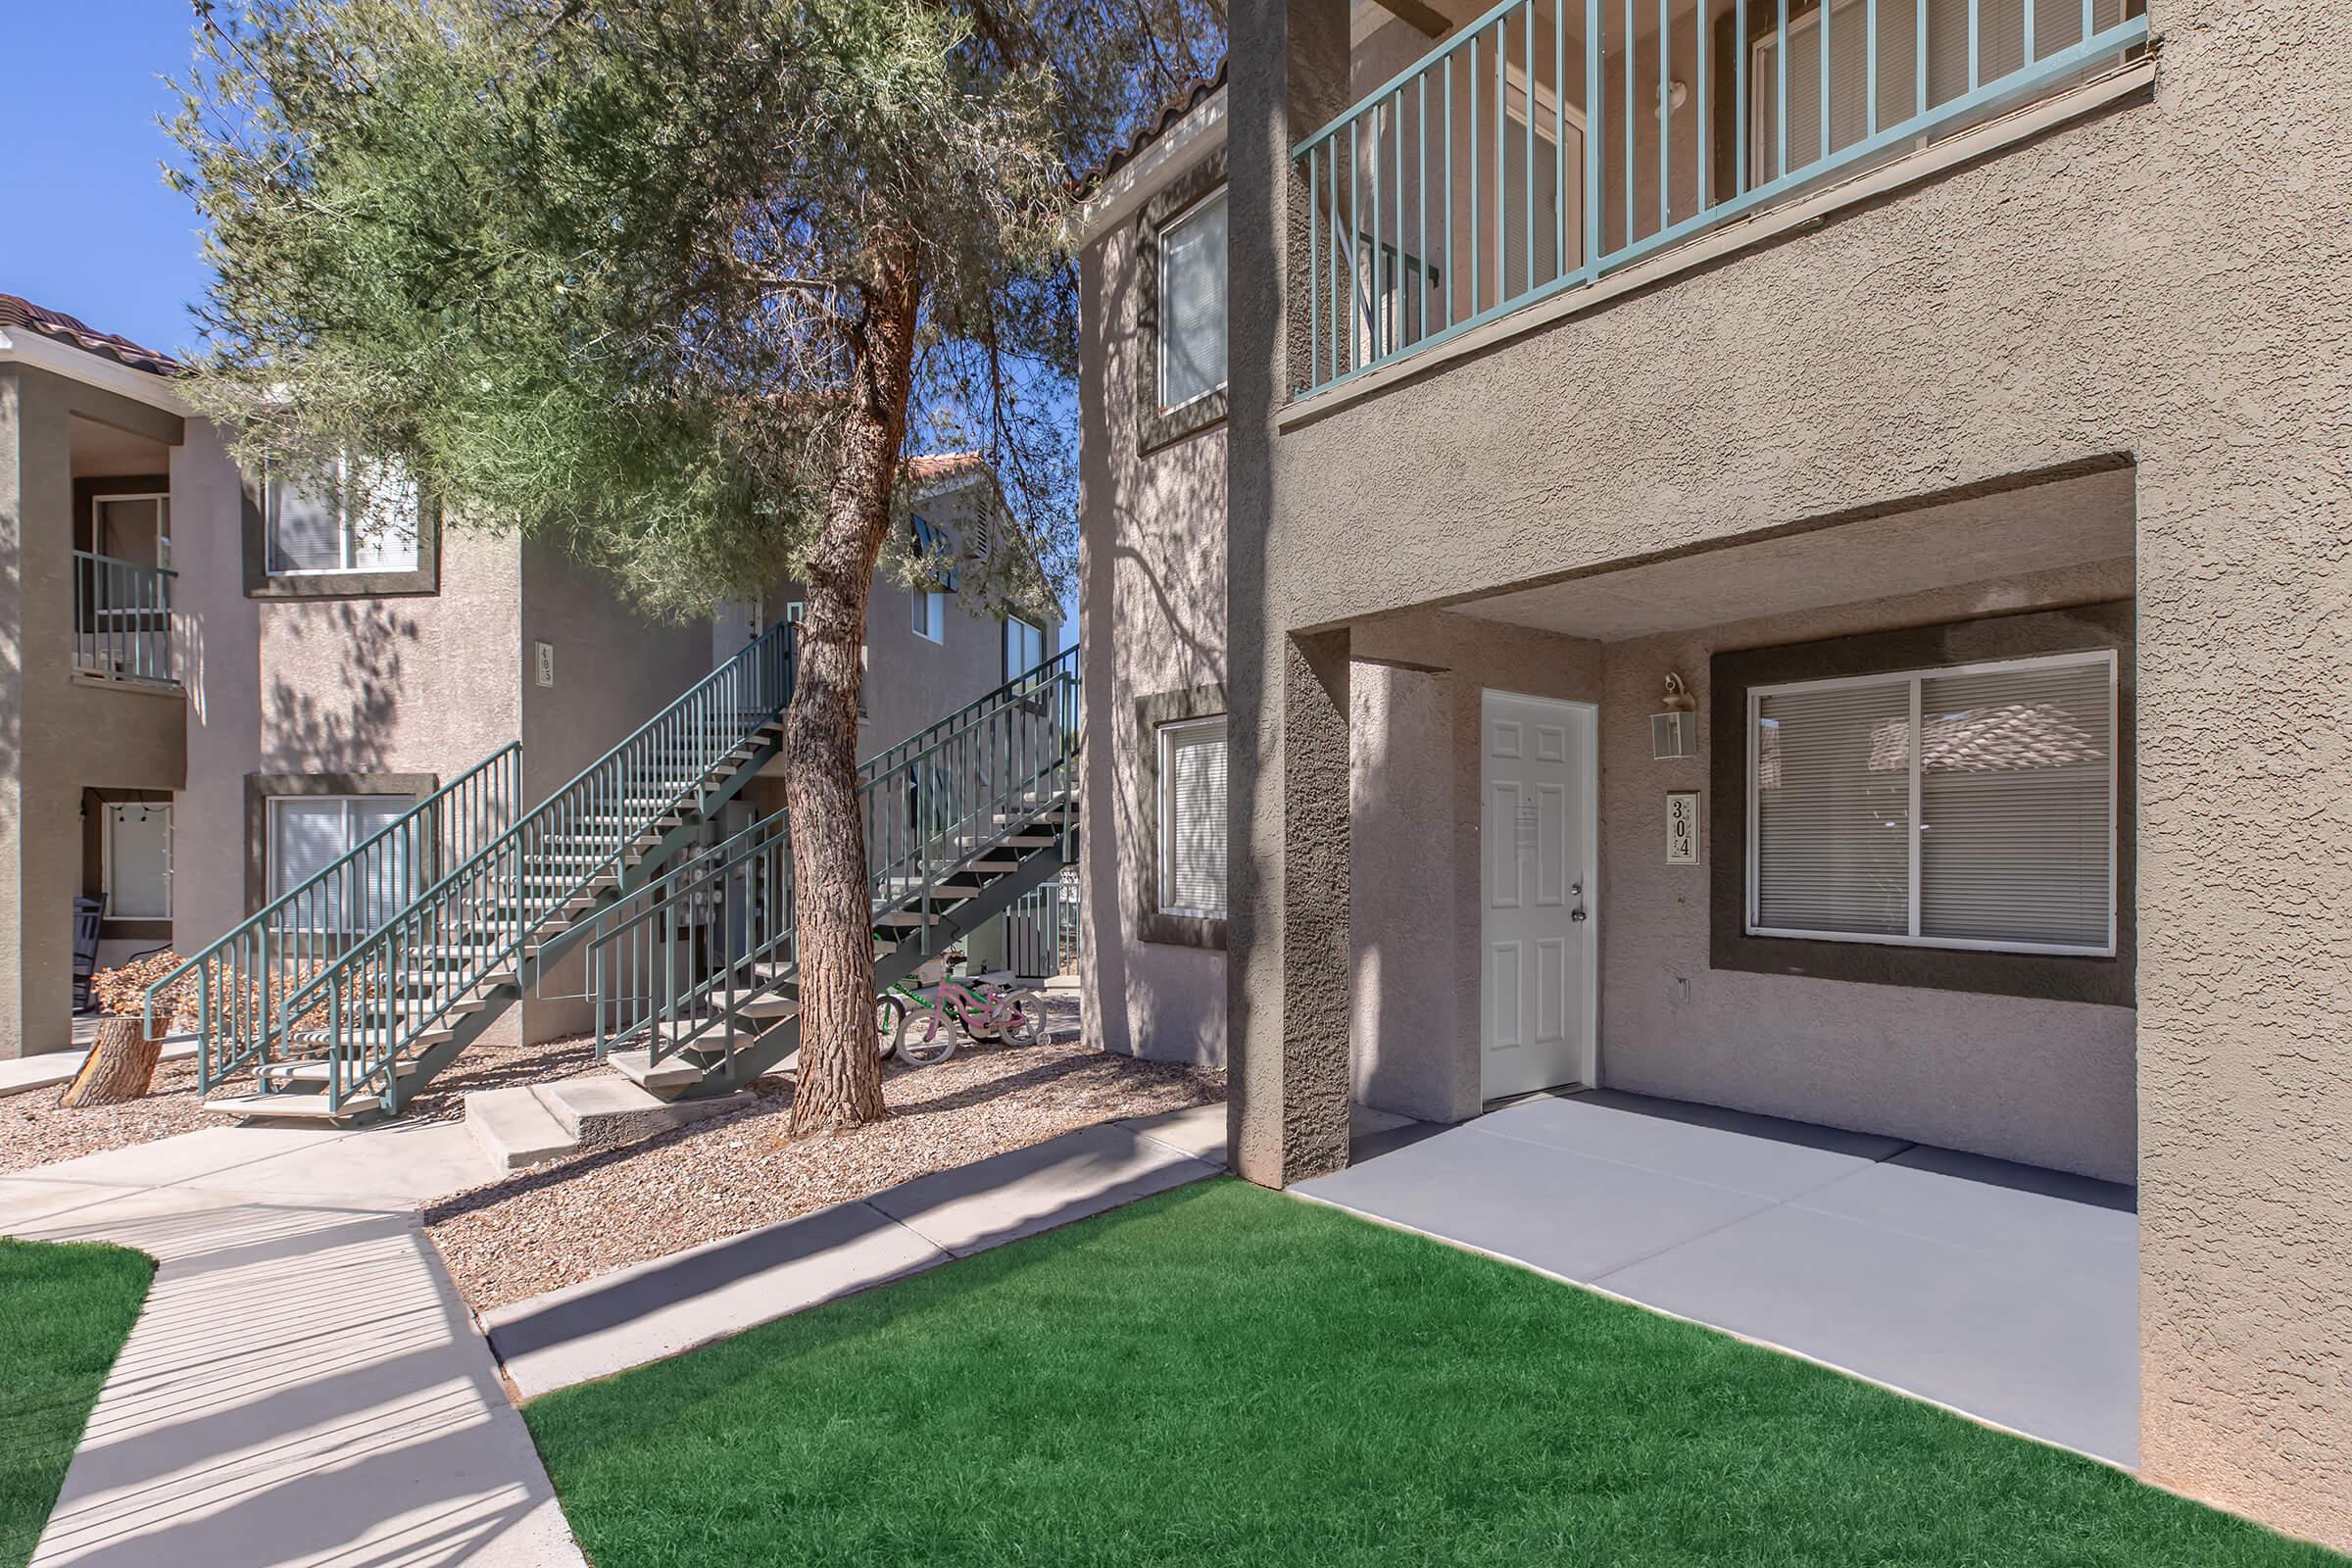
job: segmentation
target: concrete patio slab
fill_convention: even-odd
[[[949,1260],[949,1255],[865,1201],[838,1205],[777,1225],[693,1249],[488,1312],[483,1318],[494,1350],[523,1398],[647,1363]]]
[[[95,1037],[97,1018],[78,1016],[74,1020],[74,1049],[0,1060],[0,1098],[61,1087],[78,1071]],[[192,1037],[165,1043],[158,1055],[161,1061],[182,1060],[195,1055],[198,1042]]]
[[[377,1127],[338,1131],[256,1160],[186,1179],[182,1186],[203,1190],[264,1193],[282,1200],[304,1199],[414,1205],[490,1181],[478,1144],[461,1121],[395,1122]],[[308,1130],[241,1128],[225,1130],[237,1135]]]
[[[1668,1107],[1638,1097],[1540,1096],[1521,1101],[1479,1119],[1477,1128],[1492,1135],[1517,1138],[1683,1179],[1779,1200],[1831,1182],[1911,1147],[1901,1140],[1809,1129],[1826,1137],[1798,1139],[1788,1135],[1794,1124],[1724,1111],[1703,1120],[1663,1113]]]
[[[2136,1270],[2128,1260],[2122,1270],[1978,1250],[1787,1203],[1600,1278],[1599,1287],[1653,1306],[1773,1344],[2121,1465],[2136,1462],[2139,1344],[2128,1309],[2135,1299]]]
[[[873,1206],[944,1251],[962,1256],[1116,1207],[1134,1200],[1216,1174],[1214,1166],[1111,1123],[1086,1129],[917,1180],[872,1197]]]
[[[2136,1213],[2130,1189],[1947,1151],[1628,1096],[1593,1095],[1524,1100],[1473,1122],[1359,1146],[1359,1164],[1299,1186],[1302,1195],[1498,1255],[1721,1329],[1785,1348],[1999,1424],[2122,1464],[2135,1462],[2137,1446]]]
[[[1698,1182],[1485,1130],[1486,1117],[1428,1137],[1333,1174],[1299,1184],[1296,1192],[1511,1258],[1583,1282],[1760,1210],[1771,1200],[1722,1184]]]
[[[309,1149],[353,1135],[349,1131],[327,1127],[240,1127],[223,1125],[37,1167],[37,1174],[44,1179],[130,1187],[164,1186],[223,1175],[253,1166],[286,1152]]]

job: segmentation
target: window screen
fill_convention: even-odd
[[[1227,721],[1220,717],[1162,726],[1160,735],[1161,913],[1219,918],[1226,914],[1226,809]]]
[[[1043,629],[1017,617],[1008,617],[1005,623],[1005,679],[1010,680],[1028,672],[1044,662],[1046,656]]]
[[[371,847],[368,855],[311,886],[306,886],[410,810],[415,803],[405,797],[280,797],[269,802],[270,889],[273,899],[301,890],[299,902],[288,917],[299,928],[338,932],[371,930],[393,917],[411,895],[411,846],[404,835],[395,835]]]
[[[1172,409],[1225,385],[1227,374],[1227,199],[1222,189],[1194,207],[1162,231],[1160,240],[1162,269],[1160,298],[1161,403]]]
[[[279,575],[416,569],[419,560],[420,499],[416,485],[389,465],[344,461],[316,488],[274,478],[265,489],[270,572]]]
[[[2115,659],[2102,653],[1761,689],[1751,694],[1750,932],[1997,949],[2105,955],[2113,952],[2117,726]]]

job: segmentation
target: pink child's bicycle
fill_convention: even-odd
[[[949,960],[942,958],[924,964],[916,979],[929,993],[902,982],[878,1004],[878,1013],[896,1015],[889,1036],[889,1052],[910,1065],[925,1066],[946,1062],[953,1054],[957,1041],[949,1026],[950,1017],[974,1043],[1028,1045],[1039,1037],[1038,1017],[1013,995],[978,983],[968,986],[947,977]]]

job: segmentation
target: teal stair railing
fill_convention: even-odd
[[[278,1004],[277,1033],[316,1050],[304,1066],[314,1088],[321,1077],[329,1114],[346,1113],[362,1095],[388,1112],[399,1111],[406,1074],[428,1051],[464,1044],[467,1019],[512,1000],[542,966],[577,937],[580,918],[629,887],[641,864],[670,833],[700,817],[704,805],[772,738],[792,690],[792,627],[779,624],[755,641],[331,962]]]
[[[198,1038],[199,1086],[208,1093],[227,1076],[273,1057],[279,1003],[354,946],[375,932],[444,871],[468,860],[511,828],[521,800],[520,745],[510,743],[412,807],[313,874],[291,887],[149,987],[143,1008],[147,1032],[155,1035],[160,1005],[169,1027],[191,1028]]]
[[[865,761],[858,770],[872,917],[883,969],[902,973],[1069,859],[1077,782],[1080,651],[1072,648]],[[781,1055],[797,1038],[795,895],[786,813],[778,811],[607,907],[589,920],[585,947],[600,1054],[643,1048],[648,1070],[687,1056],[716,1084],[731,1085]],[[762,1059],[747,1062],[746,1048],[763,1045]]]
[[[176,679],[173,660],[172,602],[177,573],[169,567],[77,550],[73,552],[74,582],[74,667],[79,672],[104,679],[167,682]]]

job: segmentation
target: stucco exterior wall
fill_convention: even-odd
[[[2352,904],[2352,524],[2342,458],[2352,300],[2352,11],[2321,0],[2249,0],[2233,7],[2152,6],[2160,46],[2152,90],[1903,190],[1287,429],[1279,421],[1300,335],[1283,289],[1237,284],[1233,331],[1235,377],[1232,556],[1263,588],[1233,602],[1236,708],[1261,716],[1236,754],[1237,848],[1263,883],[1301,814],[1327,820],[1328,803],[1286,786],[1282,704],[1262,703],[1294,631],[1721,543],[1864,507],[2128,452],[2136,464],[2141,779],[2137,1094],[2145,1468],[2150,1476],[2306,1533],[2352,1544],[2352,1258],[2340,1227],[2352,1198],[2352,945],[2330,913]],[[1343,107],[1345,23],[1337,0],[1278,0],[1239,19],[1232,78],[1236,275],[1271,279],[1301,241],[1286,151],[1295,135]],[[1236,966],[1235,1038],[1280,1061],[1342,978],[1308,972],[1276,873],[1261,956]],[[1260,1142],[1309,1134],[1276,1094]]]
[[[75,419],[91,420],[166,449],[181,441],[184,421],[173,415],[26,364],[0,364],[0,672],[8,697],[0,710],[0,1057],[71,1049],[72,898],[81,889],[80,801],[83,788],[110,787],[177,791],[186,776],[185,699],[176,691],[106,687],[74,678],[73,661],[74,604],[72,432]]]
[[[1894,1136],[2130,1183],[2135,1176],[2134,1013],[2129,1007],[1717,969],[1709,967],[1709,870],[1720,848],[1703,832],[1698,865],[1665,865],[1662,797],[1670,789],[1708,790],[1711,751],[1739,740],[1710,733],[1709,659],[1712,653],[2130,596],[2132,563],[2122,560],[1996,583],[1607,644],[1601,716],[1600,898],[1594,912],[1600,947],[1599,1069],[1604,1085]],[[1653,760],[1647,724],[1667,670],[1682,673],[1700,705],[1700,756],[1690,760]]]
[[[1214,949],[1142,940],[1138,916],[1146,896],[1140,868],[1158,814],[1147,778],[1137,701],[1223,685],[1226,675],[1225,427],[1221,422],[1145,454],[1139,439],[1138,247],[1133,220],[1108,231],[1082,254],[1080,613],[1084,646],[1083,915],[1081,980],[1086,1034],[1101,1049],[1152,1058],[1221,1064],[1225,1059],[1226,955]]]
[[[206,419],[189,418],[184,443],[172,452],[171,470],[182,681],[187,685],[185,784],[175,808],[172,945],[183,956],[197,952],[251,912],[245,899],[244,777],[261,749],[259,608],[244,595],[241,551],[246,490],[217,429]]]

